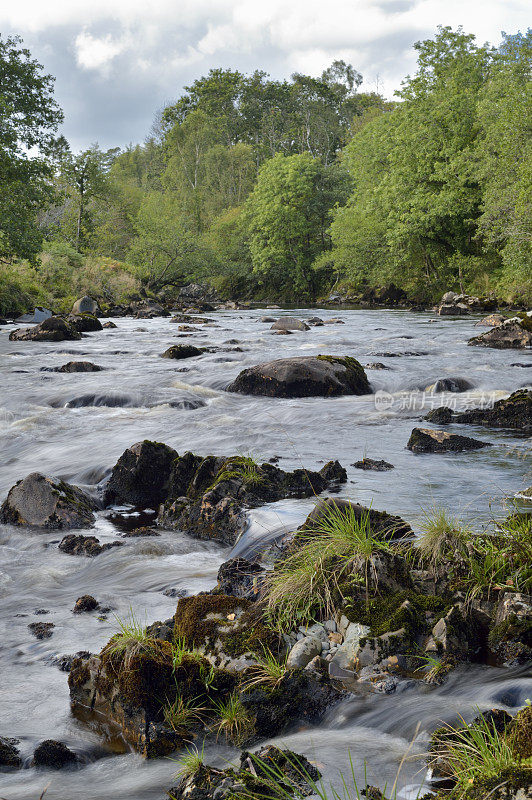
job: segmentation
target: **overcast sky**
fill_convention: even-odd
[[[337,57],[350,62],[364,75],[363,90],[379,89],[391,97],[405,75],[415,69],[414,41],[432,36],[438,24],[463,27],[481,42],[499,43],[501,31],[513,33],[530,25],[530,0],[3,0],[0,4],[0,30],[2,35],[18,33],[48,72],[56,76],[56,97],[66,113],[63,131],[76,151],[97,140],[103,148],[144,141],[157,110],[180,95],[183,87],[215,66],[244,70],[264,69],[275,78],[289,77],[295,70],[317,75]]]

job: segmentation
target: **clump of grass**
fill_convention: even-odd
[[[224,735],[227,741],[239,746],[249,739],[254,730],[254,721],[245,707],[237,694],[233,693],[225,700],[213,703],[218,718],[214,725],[217,736]]]
[[[187,646],[185,638],[183,637],[174,639],[172,646],[172,667],[175,672],[181,665],[186,656],[189,659],[194,659],[199,662],[203,661],[203,657],[201,653],[195,649],[191,649]]]
[[[147,630],[147,626],[142,624],[130,607],[129,617],[125,619],[119,617],[115,617],[117,631],[104,648],[101,654],[115,656],[123,656],[123,668],[128,669],[132,659],[141,653],[154,654],[158,651],[154,645],[154,639],[149,634]]]
[[[296,532],[298,548],[279,563],[265,581],[267,608],[272,622],[279,630],[291,630],[303,621],[332,615],[343,598],[342,585],[347,580],[353,582],[355,568],[362,566],[367,608],[369,604],[370,560],[376,552],[389,549],[386,538],[378,539],[372,534],[369,512],[359,517],[351,506],[340,506],[332,502],[324,505],[310,530]]]
[[[436,567],[446,560],[449,555],[465,555],[467,548],[467,544],[471,536],[471,530],[462,525],[455,519],[449,516],[444,508],[436,508],[431,511],[424,511],[422,521],[420,525],[421,534],[416,542],[418,552],[422,560],[429,563],[431,567]]]
[[[185,700],[179,694],[173,702],[167,701],[163,707],[163,712],[165,723],[175,731],[181,731],[189,727],[195,723],[201,722],[205,708],[197,704],[197,698]]]
[[[217,474],[214,486],[224,481],[235,479],[239,480],[247,486],[259,485],[265,480],[260,467],[256,461],[250,456],[238,456],[228,460],[223,469]]]
[[[497,731],[494,721],[482,716],[473,724],[468,727],[463,719],[464,727],[457,728],[452,726],[448,726],[448,740],[443,751],[439,751],[438,756],[443,756],[450,768],[452,779],[457,783],[454,793],[463,798],[476,780],[495,777],[505,770],[516,767],[517,763],[509,743],[504,734]]]
[[[266,685],[273,688],[279,685],[287,670],[287,659],[288,653],[279,661],[268,648],[264,648],[264,655],[257,657],[257,663],[248,668],[244,688],[248,689],[254,686],[261,685]]]
[[[186,752],[178,761],[178,768],[173,776],[176,778],[188,778],[195,774],[198,769],[204,764],[204,742],[200,751],[194,746],[191,748],[186,748]]]

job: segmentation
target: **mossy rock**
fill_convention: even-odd
[[[527,706],[520,710],[511,723],[508,730],[508,739],[513,752],[516,758],[522,761],[532,759],[532,706]]]

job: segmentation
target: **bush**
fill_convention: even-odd
[[[0,264],[0,315],[17,315],[28,311],[36,305],[49,305],[49,296],[42,284],[37,272],[25,262],[17,262],[13,264]]]

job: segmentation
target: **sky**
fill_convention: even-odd
[[[184,87],[213,67],[238,69],[247,73],[261,68],[277,79],[288,78],[295,70],[317,76],[336,58],[348,60],[364,77],[363,90],[378,90],[391,98],[404,76],[415,71],[414,42],[433,36],[439,24],[462,28],[475,34],[479,42],[499,43],[502,31],[513,33],[530,27],[530,0],[0,0],[0,34],[19,34],[32,53],[56,79],[55,95],[66,115],[62,131],[76,152],[97,141],[104,148],[142,142],[150,131],[156,112],[179,97]]]

